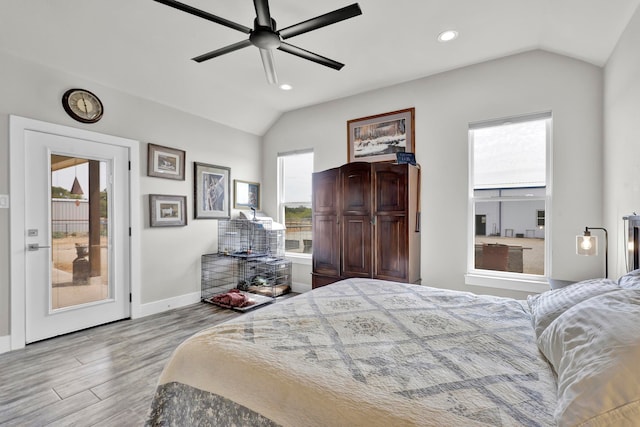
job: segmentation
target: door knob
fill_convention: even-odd
[[[31,243],[27,245],[27,250],[30,251],[36,251],[43,248],[50,248],[50,246],[40,246],[39,244],[35,243]]]

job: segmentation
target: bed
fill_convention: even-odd
[[[635,425],[640,419],[640,348],[637,327],[640,322],[640,274],[622,284],[606,279],[583,282],[530,297],[525,301],[370,279],[347,279],[259,309],[200,332],[185,341],[176,350],[161,374],[146,425],[329,426],[516,426],[583,425]],[[601,299],[612,330],[610,336],[601,316],[594,315]]]

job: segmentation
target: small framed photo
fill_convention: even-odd
[[[258,183],[238,180],[234,180],[234,209],[240,209],[253,208],[259,211],[260,207],[260,184]]]
[[[415,108],[406,109],[351,120],[347,121],[348,139],[348,162],[363,161],[369,162],[396,161],[396,152],[415,152],[414,136],[415,132],[414,120],[415,116]]]
[[[226,219],[230,218],[230,168],[226,167],[194,162],[194,217],[197,219]]]
[[[161,146],[149,143],[148,146],[148,166],[147,174],[148,176],[179,180],[185,180],[185,151],[173,148]]]
[[[156,227],[183,226],[187,225],[186,196],[149,194],[150,214],[150,227]]]

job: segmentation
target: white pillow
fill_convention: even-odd
[[[624,275],[619,278],[618,283],[621,288],[632,289],[640,289],[640,269],[636,269]]]
[[[561,288],[544,292],[536,295],[529,295],[527,300],[532,316],[532,323],[537,337],[560,315],[573,306],[585,300],[620,288],[613,280],[607,279],[589,279]]]
[[[621,289],[588,299],[564,312],[542,333],[537,342],[540,349],[553,366],[558,376],[558,401],[555,413],[556,422],[561,426],[587,425],[592,426],[615,426],[638,425],[640,418],[640,290]]]

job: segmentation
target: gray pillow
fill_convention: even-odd
[[[541,335],[546,328],[560,315],[573,306],[588,299],[620,288],[616,282],[610,279],[599,278],[601,279],[591,279],[575,283],[565,287],[548,291],[535,295],[529,295],[527,300],[532,316],[532,322],[537,338]]]
[[[624,275],[619,278],[618,283],[621,288],[630,289],[635,289],[640,290],[640,269],[636,269]]]
[[[586,300],[572,307],[556,319],[537,340],[538,347],[552,365],[558,376],[557,405],[555,411],[557,426],[637,426],[640,419],[640,355],[640,289],[618,289]]]

